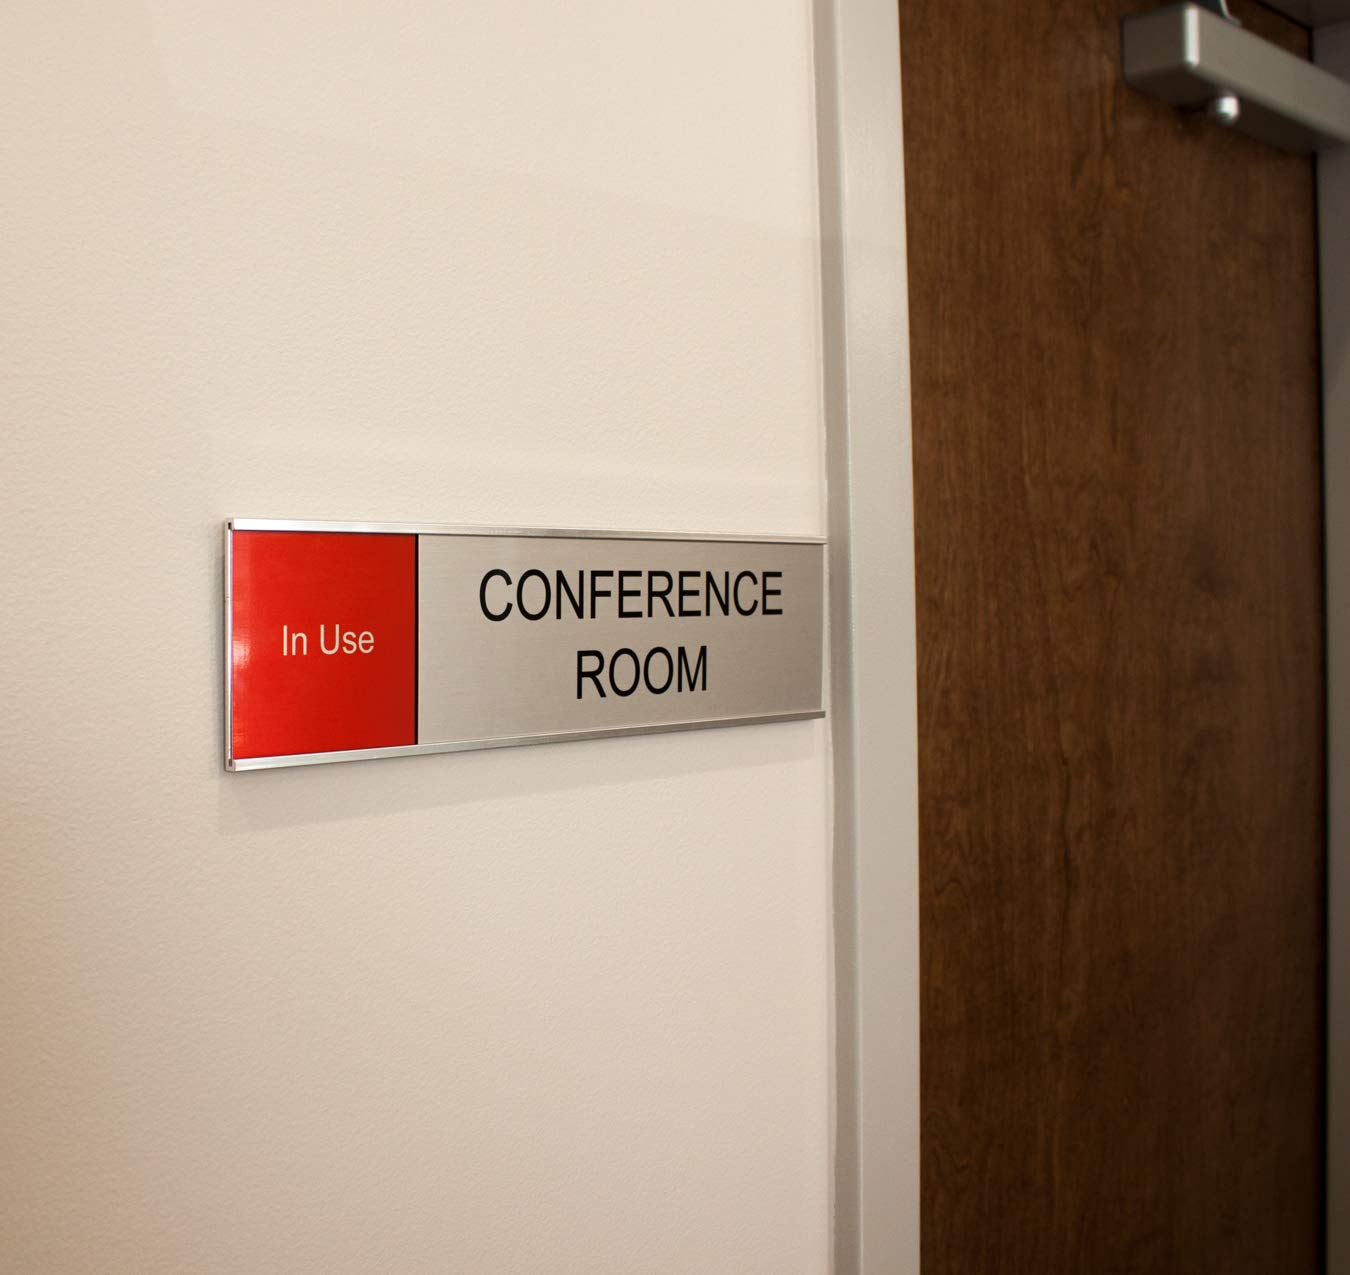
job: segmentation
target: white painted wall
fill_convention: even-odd
[[[0,719],[0,1270],[59,1272],[824,1272],[829,1260],[830,1027],[827,730],[821,722],[235,776],[220,769],[220,521],[233,515],[822,533],[821,323],[809,0],[550,0],[267,3],[263,0],[12,0],[0,9],[0,423],[5,571],[0,596],[5,702]]]

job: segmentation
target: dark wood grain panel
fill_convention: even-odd
[[[910,266],[919,609],[924,1272],[1312,1272],[1319,1269],[1324,844],[1322,584],[1313,167],[1130,93],[1119,79],[1119,19],[1149,4],[1080,0],[900,0]],[[1305,33],[1255,5],[1239,8],[1249,27],[1301,51]]]

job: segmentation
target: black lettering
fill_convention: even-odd
[[[537,569],[530,569],[523,574],[518,583],[516,592],[518,609],[527,620],[536,621],[546,616],[550,608],[551,598],[551,591],[548,579],[543,572]],[[539,580],[544,590],[544,596],[541,608],[535,613],[527,609],[524,595],[526,582],[533,578]]]
[[[723,616],[730,616],[730,572],[723,572],[721,578],[722,582],[720,591],[717,585],[717,577],[711,572],[705,572],[705,585],[707,600],[706,607],[708,616],[712,614],[714,599],[720,607]]]
[[[564,592],[576,616],[579,620],[584,618],[584,572],[579,574],[578,591],[574,594],[563,570],[559,569],[556,573],[555,600],[555,618],[561,620]]]
[[[687,585],[686,581],[696,579],[699,573],[695,571],[682,570],[678,573],[679,579],[679,614],[682,618],[699,616],[701,612],[696,609],[690,610],[686,609],[686,599],[695,599],[697,595],[696,589],[691,585]]]
[[[669,600],[674,581],[670,573],[662,570],[648,572],[648,601],[647,614],[650,619],[653,615],[653,600],[658,599],[663,603],[669,617],[673,619],[675,613]],[[654,583],[657,577],[664,579],[664,589],[657,589]]]
[[[682,646],[678,647],[678,664],[677,691],[682,692],[686,690],[706,690],[707,684],[706,651],[705,645],[700,647],[697,659],[691,669],[688,663],[686,647]],[[698,685],[701,676],[702,685]]]
[[[766,571],[762,573],[763,592],[763,602],[762,613],[766,616],[781,616],[783,612],[781,606],[774,608],[770,606],[769,598],[782,597],[782,590],[770,588],[769,583],[770,577],[781,581],[783,573],[779,571]]]
[[[480,608],[485,617],[492,621],[497,622],[505,620],[510,614],[512,610],[512,605],[508,600],[505,605],[505,610],[500,613],[495,613],[489,609],[486,596],[489,581],[498,576],[509,586],[512,582],[511,577],[507,572],[501,569],[493,569],[484,575],[480,584]]]
[[[618,575],[618,614],[620,618],[642,618],[640,610],[628,610],[625,606],[626,600],[630,598],[636,599],[641,597],[640,590],[635,587],[630,589],[626,584],[626,580],[639,578],[642,573],[636,570],[619,570]]]
[[[608,675],[611,688],[619,697],[627,697],[634,693],[641,676],[640,662],[635,652],[628,648],[620,648],[610,659]],[[625,689],[621,688],[616,680],[616,667],[620,658],[626,656],[632,661],[633,669],[633,679],[630,685]]]
[[[668,690],[674,677],[674,663],[670,653],[666,648],[658,646],[649,651],[643,663],[643,679],[648,691],[654,694],[663,694]],[[658,686],[653,683],[651,673],[651,666],[653,658],[659,655],[664,659],[666,664],[665,681]]]
[[[583,682],[587,677],[593,681],[600,698],[606,698],[606,693],[599,677],[604,668],[604,658],[601,652],[596,650],[578,650],[577,655],[577,682],[576,699],[583,699]],[[594,667],[589,669],[583,666],[588,659],[594,659]]]
[[[752,571],[743,571],[736,576],[734,595],[736,609],[740,615],[747,616],[755,614],[759,607],[759,600],[756,598],[752,600],[751,606],[747,610],[743,605],[741,599],[741,584],[748,579],[752,584],[757,582],[756,574]]]
[[[589,600],[591,620],[596,618],[596,604],[597,598],[602,597],[608,598],[613,596],[612,591],[607,588],[602,589],[597,587],[597,582],[600,577],[613,578],[614,574],[613,570],[606,570],[591,571],[590,578]]]

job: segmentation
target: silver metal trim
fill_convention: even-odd
[[[226,521],[227,531],[324,532],[379,534],[401,534],[497,537],[507,536],[524,537],[732,543],[826,544],[825,538],[798,535],[730,534],[675,532],[644,532],[603,529],[502,527],[481,525],[237,518]]]
[[[899,17],[895,0],[814,0],[823,401],[827,472],[833,938],[834,1070],[832,1269],[837,1275],[918,1275],[921,1264],[917,666],[911,409]]]
[[[449,743],[424,744],[394,747],[228,760],[226,769],[239,772],[254,770],[455,752],[466,752],[531,745],[754,725],[823,718],[827,713],[823,709],[803,712],[617,728],[497,738]]]
[[[223,593],[224,607],[223,627],[224,631],[224,647],[222,655],[224,670],[224,720],[226,769],[233,769],[232,735],[233,667],[233,627],[232,560],[233,540],[231,528],[227,522],[224,533],[224,551],[223,555],[224,587]]]
[[[1197,5],[1188,3],[1125,18],[1123,26],[1123,63],[1125,80],[1136,90],[1180,107],[1202,109],[1217,97],[1233,94],[1240,99],[1240,113],[1232,121],[1232,128],[1284,150],[1301,154],[1350,141],[1350,83],[1292,54]]]

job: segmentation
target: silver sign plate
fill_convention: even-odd
[[[226,527],[227,767],[236,770],[817,717],[823,716],[824,543],[820,540],[233,519]],[[368,553],[349,571],[343,565],[354,535],[402,537],[391,571],[405,572],[414,596],[405,603],[387,578],[362,586]],[[387,733],[372,739],[327,717],[365,695],[364,712]],[[296,609],[314,590],[302,571],[320,571],[334,590],[311,614]],[[305,552],[320,543],[290,537],[327,535],[339,554],[330,561]],[[415,625],[382,629],[381,605],[415,617]],[[385,715],[366,686],[367,669],[378,694],[412,710]],[[312,678],[328,678],[327,692],[307,688]],[[363,601],[362,588],[378,590],[379,605]],[[306,713],[325,717],[310,729]],[[237,545],[237,536],[267,533]]]

